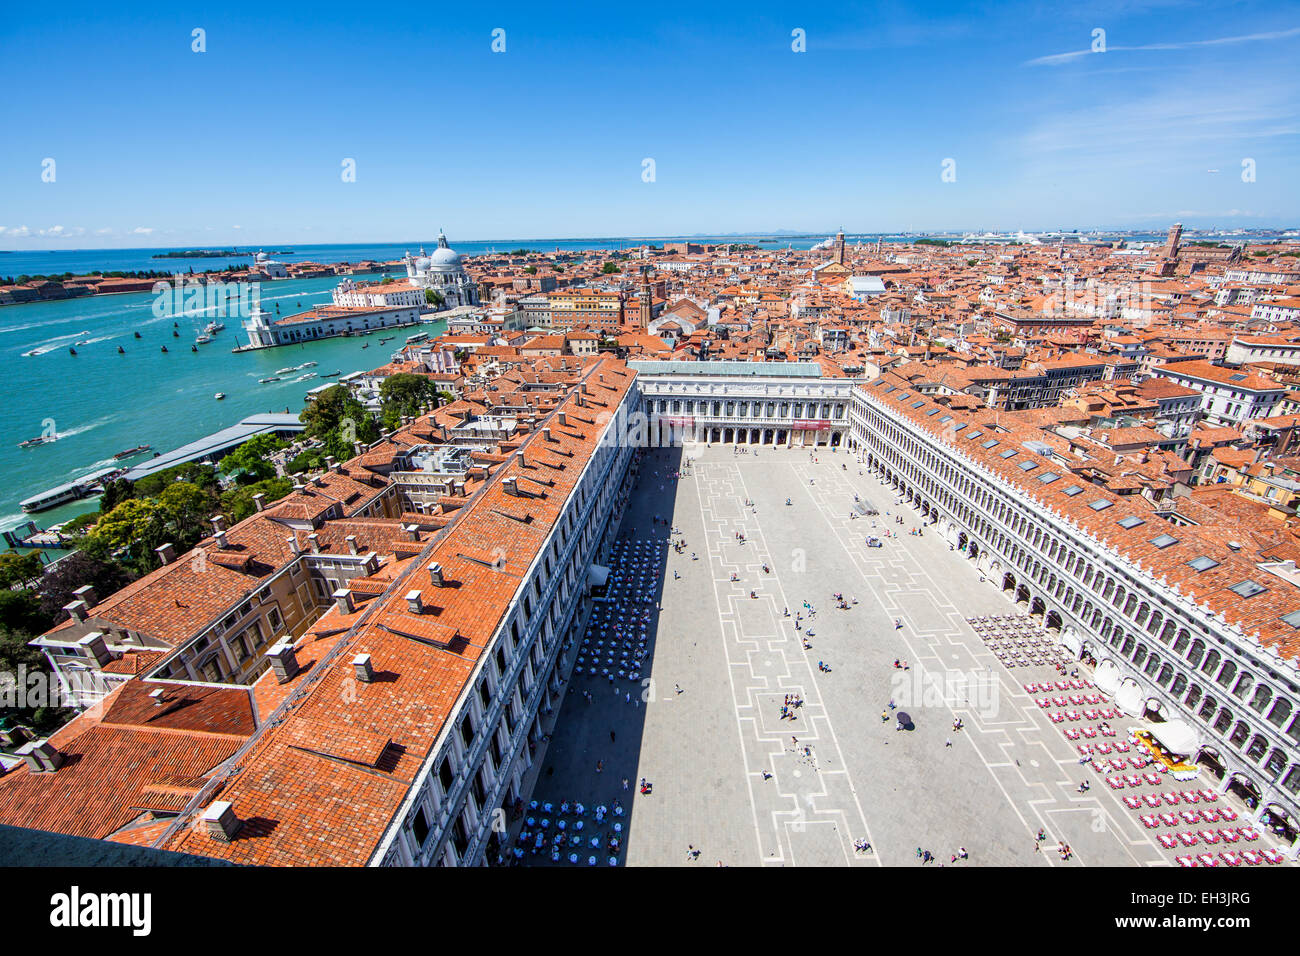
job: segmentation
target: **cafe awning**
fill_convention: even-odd
[[[1062,632],[1058,638],[1059,643],[1077,657],[1082,654],[1082,642],[1078,635],[1071,631],[1067,630]]]
[[[607,581],[609,573],[609,568],[594,563],[589,566],[588,573],[588,587],[601,587],[605,585]]]
[[[1108,695],[1113,695],[1119,686],[1120,676],[1118,668],[1113,661],[1105,660],[1098,667],[1094,676],[1094,681],[1098,689]]]
[[[1198,736],[1194,728],[1188,723],[1180,718],[1166,722],[1151,724],[1147,729],[1166,749],[1172,753],[1180,755],[1192,755],[1197,747]]]
[[[1141,686],[1134,681],[1130,680],[1121,685],[1115,697],[1115,703],[1123,711],[1132,717],[1140,716],[1145,710],[1146,695]]]

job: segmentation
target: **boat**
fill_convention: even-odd
[[[209,344],[212,340],[211,335],[203,334],[198,336],[195,340],[196,344]]]
[[[173,329],[173,336],[175,337],[179,337],[179,332],[177,329]]]
[[[75,348],[71,347],[69,347],[69,353],[74,356],[78,354]]]
[[[315,367],[318,363],[314,361],[310,361],[297,366],[299,370],[308,368]]]
[[[137,331],[135,332],[134,333],[134,338],[139,339],[141,338],[141,334]]]
[[[296,382],[300,382],[312,379],[318,377],[316,373],[312,372],[308,372],[293,380]]]
[[[214,334],[224,330],[225,326],[224,323],[215,321],[209,323],[205,328],[205,333],[210,334]]]
[[[297,367],[289,367],[276,370],[276,375],[282,375],[289,374],[295,371],[297,371]]]
[[[31,447],[55,441],[56,436],[46,436],[42,435],[35,438],[23,441],[18,444],[19,448]]]
[[[115,460],[121,460],[139,455],[150,450],[151,446],[147,444],[143,444],[117,453],[113,456]]]
[[[125,351],[123,347],[119,345],[117,349],[118,354],[125,354]]]
[[[408,345],[422,341],[428,338],[428,333],[420,332],[406,338],[406,342]]]
[[[165,353],[169,352],[166,346],[162,346],[161,348],[161,352]]]
[[[341,370],[336,370],[329,373],[324,373],[320,376],[323,378],[332,378],[337,377],[341,375]]]
[[[97,493],[95,489],[101,487],[103,483],[123,473],[118,469],[109,468],[90,474],[53,488],[20,502],[21,510],[28,513],[44,510]]]
[[[264,384],[279,381],[281,381],[281,377],[277,376],[270,377],[259,379],[259,384]]]
[[[218,392],[213,396],[217,400],[222,400],[226,397],[224,392]]]

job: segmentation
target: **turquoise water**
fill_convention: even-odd
[[[380,346],[378,334],[233,354],[231,348],[248,343],[237,316],[223,317],[226,328],[194,354],[190,345],[212,317],[197,313],[155,317],[153,294],[139,293],[0,307],[0,354],[12,381],[0,415],[0,530],[34,519],[40,528],[97,508],[93,497],[29,516],[22,513],[18,502],[43,490],[117,463],[111,458],[117,452],[146,443],[162,453],[259,413],[301,410],[306,391],[331,380],[318,378],[300,382],[257,383],[282,368],[315,360],[317,375],[339,370],[344,374],[383,365],[410,331],[394,330],[395,340]],[[338,277],[262,283],[261,304],[267,312],[289,315],[327,301]],[[51,419],[58,441],[24,449],[16,444],[43,433]],[[436,335],[444,325],[432,322],[421,329]],[[180,337],[172,337],[173,321],[178,322]],[[147,460],[143,455],[126,463],[137,464]],[[216,392],[225,392],[225,400],[214,400]]]

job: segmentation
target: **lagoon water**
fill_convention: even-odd
[[[0,407],[0,530],[34,519],[41,528],[98,507],[93,498],[28,516],[18,508],[21,500],[82,475],[114,465],[113,454],[143,444],[153,445],[152,452],[165,452],[258,413],[301,410],[307,390],[334,380],[317,378],[295,383],[298,372],[274,383],[258,384],[281,368],[315,360],[318,376],[338,369],[344,374],[383,365],[413,330],[393,330],[394,340],[380,346],[379,333],[235,354],[230,350],[248,342],[239,316],[221,318],[227,327],[194,354],[190,347],[212,316],[196,313],[155,317],[151,292],[17,305],[0,309],[0,357],[9,370],[11,386]],[[262,308],[283,317],[329,301],[337,276],[317,279],[264,282],[260,288]],[[59,440],[30,448],[17,448],[19,442],[40,435],[51,427]],[[437,320],[421,327],[431,335],[440,334],[446,324]],[[140,455],[125,464],[140,464],[148,458]],[[173,321],[179,323],[179,337],[173,337]]]

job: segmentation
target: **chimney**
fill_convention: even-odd
[[[503,479],[503,490],[509,495],[519,497],[519,492],[516,479],[514,476]]]
[[[100,667],[114,658],[106,646],[103,634],[99,630],[88,634],[77,641],[87,658],[93,658]]]
[[[25,761],[30,772],[35,773],[47,773],[56,771],[64,761],[64,755],[47,740],[30,741],[18,748],[15,753]]]
[[[214,534],[225,530],[225,518],[221,515],[216,515],[211,518],[211,522],[214,530]]]
[[[228,547],[228,539],[224,530],[217,530],[214,536],[219,548],[224,549]]]
[[[323,487],[323,474],[318,474],[313,476],[311,480],[313,485],[317,487]]]
[[[90,585],[85,585],[73,591],[74,597],[83,601],[88,608],[93,607],[97,602],[97,596],[95,588]]]
[[[259,512],[263,511],[265,507],[265,493],[256,493],[252,498],[256,511]]]
[[[164,691],[161,687],[150,692],[148,696],[152,699],[155,705],[161,707],[163,704]]]
[[[296,651],[290,640],[286,638],[273,646],[267,653],[276,677],[279,683],[285,683],[298,674],[299,667],[296,657]]]
[[[410,612],[418,615],[423,613],[422,595],[420,591],[414,589],[406,593],[406,599]]]
[[[434,562],[429,567],[429,573],[432,585],[436,587],[440,587],[444,586],[443,570],[440,563]]]
[[[354,669],[355,678],[358,682],[367,683],[373,682],[374,678],[374,673],[370,655],[365,653],[356,655],[352,662]]]
[[[350,554],[355,555],[359,554],[356,535],[354,534],[349,534],[345,539]]]
[[[558,414],[558,424],[562,427],[567,426],[566,415],[564,411],[560,411]]]
[[[330,455],[327,455],[324,460],[328,471],[336,471],[337,460],[334,456]]]
[[[86,616],[87,608],[84,601],[76,600],[64,606],[62,610],[66,611],[73,620],[79,622],[84,622]]]
[[[167,565],[173,563],[176,559],[176,554],[174,544],[170,543],[166,543],[154,549],[162,565]]]
[[[552,440],[550,427],[542,428],[543,440],[547,442],[553,441]]]
[[[355,608],[351,590],[347,588],[341,587],[333,592],[333,597],[338,611],[342,614],[350,614],[354,612]]]
[[[413,524],[404,524],[401,527],[406,539],[410,541],[419,541],[419,530],[417,525]]]
[[[230,843],[240,830],[242,824],[233,811],[233,805],[228,801],[214,801],[203,812],[199,821],[199,828],[214,840],[224,843]]]
[[[354,456],[360,457],[365,452],[365,447],[363,443],[359,441],[353,442]]]
[[[313,554],[320,554],[319,535],[315,532],[310,532],[307,537],[310,549]]]

